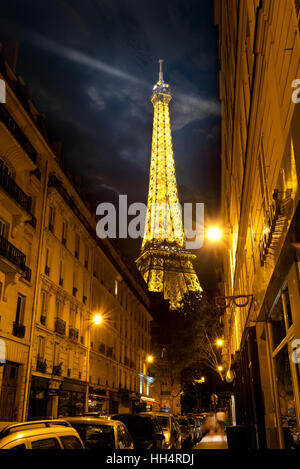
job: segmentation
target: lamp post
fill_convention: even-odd
[[[87,382],[86,391],[85,408],[85,412],[88,412],[89,390],[89,386],[90,366],[90,334],[91,326],[94,325],[100,325],[103,321],[103,316],[100,314],[95,314],[92,318],[92,319],[87,320],[89,321],[88,328],[88,334],[87,355]]]

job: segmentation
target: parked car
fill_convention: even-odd
[[[189,421],[190,425],[192,425],[193,431],[193,443],[196,444],[197,442],[201,440],[202,436],[201,423],[199,418],[193,415],[188,415],[187,417]]]
[[[165,449],[181,449],[182,447],[180,428],[177,421],[173,415],[165,412],[151,412],[151,415],[156,416],[165,436]],[[138,415],[149,415],[150,413],[141,413]]]
[[[184,448],[188,448],[192,445],[193,439],[193,431],[189,422],[186,416],[178,416],[177,419],[180,429],[180,431],[182,439],[182,447]]]
[[[205,436],[205,435],[209,430],[207,423],[207,415],[208,417],[209,413],[205,412],[198,415],[197,416],[201,423],[201,427],[202,437]]]
[[[48,449],[84,449],[84,445],[80,437],[77,432],[69,423],[64,420],[41,420],[39,421],[17,422],[0,422],[0,449],[24,450],[27,449]]]
[[[134,447],[139,450],[150,449],[165,449],[165,438],[161,427],[156,417],[152,415],[130,414],[116,414],[109,417],[113,420],[118,420],[124,423],[128,429],[132,437],[134,443]]]
[[[75,429],[77,431],[85,445],[86,449],[134,449],[134,446],[132,438],[124,423],[116,420],[111,420],[107,418],[95,417],[66,417],[66,419]]]

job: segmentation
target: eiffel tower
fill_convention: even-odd
[[[143,240],[140,255],[135,262],[146,283],[149,291],[163,293],[165,299],[169,301],[169,306],[172,311],[179,308],[182,301],[190,292],[198,292],[202,291],[197,275],[194,270],[192,261],[197,256],[185,249],[185,238],[182,221],[182,217],[178,194],[173,153],[169,109],[169,103],[172,97],[170,86],[164,82],[162,68],[163,59],[159,59],[159,80],[154,86],[151,99],[154,109],[152,143],[147,213]]]

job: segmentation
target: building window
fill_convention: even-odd
[[[68,225],[66,221],[63,221],[62,230],[62,244],[65,245],[66,245],[67,241],[67,237]]]
[[[51,206],[49,208],[49,213],[48,226],[49,230],[53,232],[54,228],[55,216],[55,208]]]
[[[39,336],[38,339],[38,358],[40,359],[44,358],[45,352],[45,337],[41,336]]]
[[[85,249],[85,259],[84,264],[87,269],[89,265],[89,248],[86,244]]]
[[[49,276],[50,274],[50,252],[48,247],[46,250],[45,267],[45,274]]]
[[[47,292],[43,291],[41,293],[41,315],[40,320],[41,324],[46,325],[47,312],[48,306],[48,296]]]
[[[24,295],[18,294],[17,302],[16,315],[15,320],[15,324],[19,325],[23,324],[24,318],[25,307],[25,303],[26,299]]]
[[[77,259],[79,258],[80,241],[80,238],[78,234],[76,234],[75,237],[75,250],[74,254]]]
[[[9,226],[7,222],[2,219],[0,219],[0,237],[7,239],[8,238]]]

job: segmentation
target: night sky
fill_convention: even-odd
[[[171,85],[173,99],[170,108],[174,153],[180,202],[204,202],[206,220],[218,218],[220,200],[220,106],[218,94],[218,68],[217,29],[213,23],[213,0],[35,0],[2,0],[0,26],[2,39],[19,39],[19,55],[17,72],[33,90],[33,98],[39,110],[45,114],[49,140],[62,141],[62,158],[65,166],[82,179],[82,186],[94,206],[103,201],[116,202],[119,194],[128,194],[128,201],[147,202],[151,142],[153,109],[150,101],[152,88],[158,78],[158,58],[164,58],[164,80]],[[202,287],[212,290],[216,283],[211,246],[204,246],[198,253],[196,265]],[[141,239],[130,242],[120,242],[120,246],[132,259],[138,255]]]

